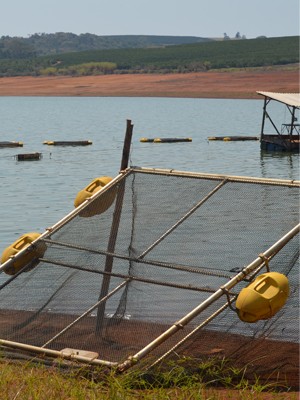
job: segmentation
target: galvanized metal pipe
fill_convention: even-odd
[[[136,172],[143,173],[175,176],[182,177],[187,177],[204,179],[219,180],[227,179],[229,183],[230,182],[253,183],[261,184],[260,183],[278,186],[296,187],[300,186],[300,180],[291,180],[271,178],[260,178],[254,177],[233,175],[215,174],[196,172],[183,171],[171,169],[148,168],[144,167],[132,167],[132,172]]]
[[[224,186],[224,185],[227,181],[225,178],[224,180],[202,199],[193,207],[181,218],[171,227],[162,235],[137,258],[141,259],[145,257],[154,247],[160,243],[182,223],[191,215],[201,206],[215,193],[222,187]]]
[[[174,346],[159,358],[148,368],[151,368],[158,364],[169,355],[194,335],[205,326],[215,318],[222,312],[226,310],[225,309],[229,307],[229,302],[227,302],[217,310],[204,321],[200,324],[188,334]],[[236,296],[232,298],[235,300]]]
[[[4,269],[8,267],[17,260],[32,249],[33,246],[44,238],[49,236],[68,222],[78,215],[85,206],[92,200],[97,197],[101,195],[117,182],[124,178],[124,173],[117,176],[104,187],[82,203],[82,204],[73,210],[67,215],[51,227],[47,228],[47,229],[39,238],[35,240],[27,247],[21,250],[15,255],[2,264],[0,266],[0,273]]]
[[[295,187],[300,187],[300,180],[289,180],[265,178],[258,178],[242,176],[236,176],[217,174],[202,173],[163,169],[139,167],[134,167],[126,169],[105,186],[102,190],[97,192],[75,209],[51,227],[48,228],[39,238],[32,242],[32,245],[51,235],[54,232],[79,214],[82,209],[93,199],[101,195],[112,186],[130,174],[135,172],[144,173],[167,175],[186,177],[190,177],[206,179],[224,180],[225,178],[229,182],[255,183],[260,184],[260,183],[278,186]],[[0,272],[11,265],[16,260],[23,256],[28,251],[30,251],[31,245],[19,252],[0,266]]]
[[[241,281],[249,274],[257,268],[264,262],[262,258],[268,258],[279,252],[293,237],[299,233],[300,229],[300,224],[298,224],[290,231],[263,253],[262,253],[250,264],[213,294],[181,319],[177,321],[161,335],[136,354],[130,357],[123,363],[118,366],[119,371],[123,371],[127,369],[144,357],[165,341],[179,330],[184,328],[190,321],[196,317],[209,306],[237,284]]]
[[[55,340],[71,328],[81,321],[84,317],[88,315],[102,303],[100,302],[104,302],[108,299],[118,291],[124,286],[126,285],[129,280],[130,279],[128,279],[124,281],[99,301],[96,303],[85,312],[76,319],[57,334],[49,340],[43,345],[40,347],[44,348]]]
[[[115,362],[111,362],[99,359],[81,356],[76,354],[67,354],[62,351],[58,351],[25,344],[11,341],[3,340],[5,339],[0,339],[0,346],[7,347],[37,354],[45,355],[54,358],[59,358],[69,360],[75,360],[84,363],[95,365],[101,365],[110,367],[114,367],[119,364]]]

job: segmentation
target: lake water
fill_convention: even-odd
[[[0,141],[22,141],[25,147],[0,149],[0,252],[24,233],[31,231],[44,232],[45,228],[54,224],[73,209],[73,202],[78,192],[97,176],[108,175],[113,177],[118,174],[121,161],[124,136],[126,128],[126,120],[130,119],[134,125],[130,164],[136,166],[177,169],[177,170],[248,176],[290,179],[299,179],[299,155],[262,153],[258,141],[233,142],[207,141],[208,136],[244,135],[249,136],[259,136],[261,125],[263,100],[173,99],[159,98],[19,97],[0,97]],[[140,137],[192,137],[192,143],[153,144],[140,142]],[[84,147],[56,147],[44,145],[45,140],[91,140],[94,144]],[[289,122],[289,115],[283,106],[275,102],[273,111],[279,124]],[[42,160],[20,162],[16,161],[15,154],[41,152]]]

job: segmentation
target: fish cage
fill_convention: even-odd
[[[3,262],[0,268],[0,348],[7,357],[32,357],[50,360],[57,359],[115,368],[121,372],[137,365],[149,368],[173,357],[183,356],[204,359],[212,357],[226,358],[239,367],[247,364],[249,374],[283,380],[294,387],[298,385],[299,337],[299,181],[205,174],[152,168],[131,167],[124,170],[70,213]],[[259,306],[250,310],[239,297],[245,289],[254,292]],[[282,287],[276,275],[283,276],[287,282]],[[256,284],[256,280],[262,278],[264,283]]]

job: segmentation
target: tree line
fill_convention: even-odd
[[[299,36],[294,37],[264,38],[238,40],[204,41],[204,42],[156,47],[110,49],[63,53],[37,57],[10,59],[0,59],[0,76],[7,76],[30,75],[34,76],[45,75],[68,75],[72,76],[85,75],[136,73],[169,73],[178,72],[182,73],[189,72],[206,71],[211,69],[230,68],[242,68],[299,63]]]
[[[2,36],[0,39],[0,59],[22,59],[64,53],[96,50],[130,48],[139,48],[162,47],[173,45],[193,43],[197,43],[211,40],[212,39],[190,36],[166,36],[144,35],[122,35],[100,36],[88,33],[78,35],[71,33],[59,32],[50,34],[42,33],[35,33],[27,38],[19,37]]]

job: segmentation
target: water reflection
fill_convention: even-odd
[[[286,152],[268,152],[261,150],[260,153],[260,159],[261,175],[263,178],[267,178],[271,176],[274,169],[274,165],[279,166],[285,173],[285,179],[295,180],[299,180],[300,177],[299,172],[299,154],[292,153]]]

